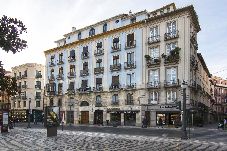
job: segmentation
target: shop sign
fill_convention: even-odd
[[[164,106],[160,106],[160,108],[176,108],[178,106],[174,105],[162,105]]]
[[[120,108],[107,108],[107,112],[113,112],[120,111]]]

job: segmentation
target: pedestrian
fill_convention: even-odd
[[[147,120],[145,116],[142,122],[142,128],[147,128]]]
[[[158,122],[159,126],[163,128],[163,122],[161,118],[159,118]]]

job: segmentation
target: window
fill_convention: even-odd
[[[167,33],[171,36],[177,35],[176,34],[176,21],[170,21],[172,22],[168,22],[167,25]]]
[[[101,104],[101,97],[102,96],[98,95],[96,97],[96,104]]]
[[[74,73],[75,71],[75,65],[70,65],[70,73]]]
[[[156,59],[160,58],[159,57],[159,47],[152,47],[154,48],[150,48],[150,50],[151,58]]]
[[[59,75],[62,75],[63,73],[63,67],[60,67],[59,70]]]
[[[115,56],[113,56],[113,65],[118,65],[119,63],[119,55]]]
[[[166,80],[168,84],[175,84],[177,81],[177,69],[174,67],[170,68],[167,68],[166,71]]]
[[[41,81],[36,81],[36,88],[42,89],[41,88]]]
[[[120,44],[119,39],[119,37],[117,37],[113,39],[113,49],[119,49],[120,47],[119,42]]]
[[[23,101],[23,107],[26,107],[26,101]]]
[[[89,36],[91,36],[95,35],[95,29],[93,28],[91,28],[89,32]]]
[[[24,71],[24,76],[27,77],[27,70]]]
[[[36,107],[40,107],[40,101],[36,101]],[[53,106],[53,105],[52,104],[52,106]]]
[[[135,82],[135,74],[134,73],[131,73],[127,74],[127,81],[126,82],[127,86],[130,86],[134,84]]]
[[[170,43],[166,44],[166,55],[169,56],[171,51],[176,48],[176,42],[172,43]]]
[[[103,32],[107,32],[107,24],[106,22],[103,26]]]
[[[69,59],[70,58],[71,59],[75,59],[75,50],[71,50],[70,53]]]
[[[168,90],[167,93],[167,103],[171,103],[176,102],[177,97],[175,96],[177,95],[176,91],[170,90]]]
[[[82,39],[81,38],[81,32],[79,32],[78,35],[78,40]]]
[[[19,77],[21,77],[21,72],[19,72]]]
[[[63,53],[60,53],[59,56],[59,62],[62,62],[63,60]]]
[[[25,80],[24,83],[25,88],[27,83]]]
[[[61,93],[63,89],[63,85],[64,84],[60,83],[58,85],[58,93]]]
[[[102,59],[97,59],[96,62],[96,66],[97,68],[102,67]]]
[[[41,71],[36,70],[36,75],[37,77],[41,77],[42,76]]]
[[[159,70],[157,69],[155,70],[150,70],[149,73],[149,82],[153,84],[152,85],[156,86],[157,85],[159,84]]]
[[[54,69],[51,69],[51,75],[54,75]]]
[[[149,103],[154,104],[152,103],[157,103],[157,102],[159,98],[159,93],[155,91],[151,92],[149,94]]]
[[[69,88],[67,89],[71,90],[74,90],[74,82],[70,82],[69,84]]]
[[[134,64],[134,52],[129,52],[131,53],[127,53],[127,64]]]
[[[61,107],[62,107],[62,99],[58,99],[58,106]]]
[[[136,21],[136,17],[132,17],[134,18],[131,18],[130,22],[131,20],[131,23],[135,23]]]
[[[134,44],[134,33],[130,33],[132,34],[128,34],[127,37],[127,47],[133,46]]]
[[[88,46],[87,46],[83,47],[82,57],[83,56],[84,57],[88,57]]]
[[[133,99],[133,94],[132,93],[128,93],[127,96],[127,101],[132,101]]]
[[[16,73],[14,73],[14,77],[16,78]]]
[[[118,103],[119,99],[118,101],[118,94],[114,94],[112,97],[112,104]]]
[[[159,33],[158,26],[156,26],[151,28],[150,29],[150,36],[152,39],[152,40],[156,39],[159,35]]]
[[[96,48],[97,46],[97,50],[102,49],[102,42],[98,42]]]
[[[83,65],[83,70],[88,70],[88,62],[84,62]]]
[[[55,56],[51,56],[51,63],[54,63],[54,60]]]
[[[18,108],[22,107],[21,106],[21,103],[20,105],[21,101],[18,101]]]
[[[117,76],[112,76],[112,86],[115,87],[119,87],[119,75]]]
[[[82,80],[81,87],[83,88],[87,88],[88,86],[88,80]]]
[[[102,88],[102,78],[96,78],[96,89],[99,90]]]

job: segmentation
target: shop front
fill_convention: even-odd
[[[179,110],[179,112],[171,111],[160,111],[156,112],[156,124],[159,125],[161,120],[162,124],[162,125],[166,125],[170,126],[179,125],[179,124],[181,120],[181,114]]]
[[[113,112],[115,113],[110,113],[110,124],[115,125],[121,125],[121,112]]]
[[[95,110],[94,115],[94,124],[103,125],[103,110]]]
[[[136,126],[136,112],[130,111],[125,111],[124,114],[124,125],[127,126]]]
[[[67,111],[67,115],[66,122],[68,124],[74,124],[74,111]]]

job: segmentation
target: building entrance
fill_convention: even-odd
[[[101,124],[102,126],[103,122],[103,110],[95,110],[94,115],[94,124]]]
[[[89,111],[81,111],[81,124],[89,124]]]

